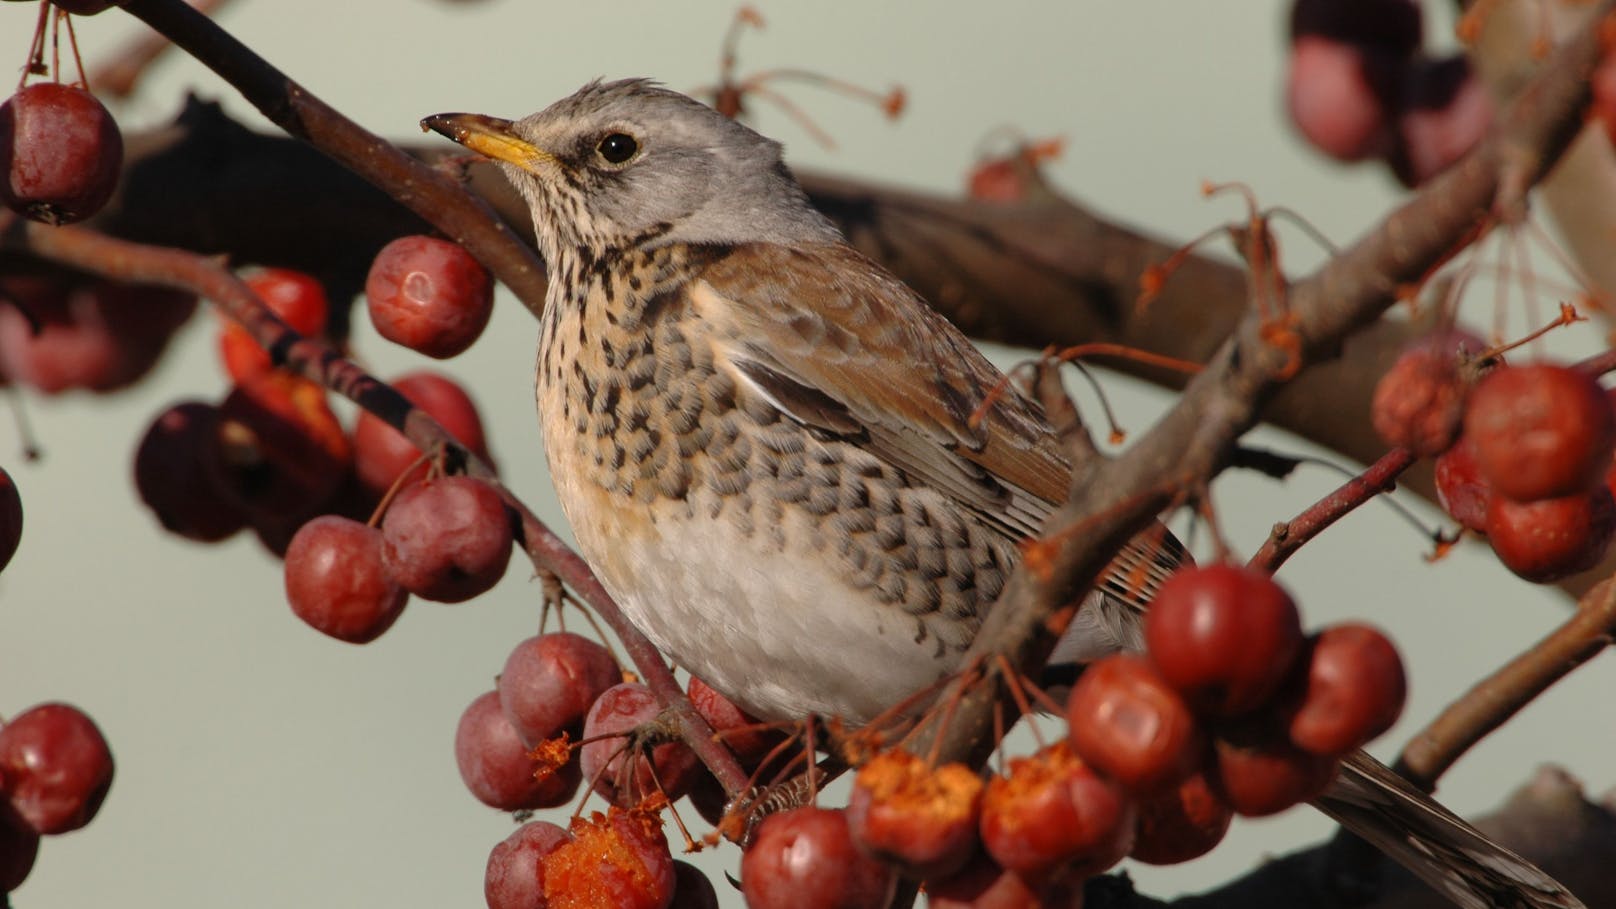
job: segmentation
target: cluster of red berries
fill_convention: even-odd
[[[924,881],[932,906],[1071,905],[1081,898],[1082,882],[1129,856],[1152,864],[1179,863],[1206,853],[1222,839],[1234,814],[1263,817],[1317,796],[1334,777],[1340,758],[1391,727],[1403,707],[1405,683],[1401,659],[1384,635],[1361,625],[1341,625],[1304,638],[1295,604],[1268,575],[1238,567],[1218,565],[1180,570],[1162,587],[1146,618],[1147,655],[1116,655],[1089,666],[1068,699],[1068,738],[1010,762],[1006,771],[985,781],[964,765],[933,766],[903,751],[884,752],[860,769],[846,811],[806,807],[766,818],[742,860],[742,888],[753,909],[793,906],[879,907],[885,904],[898,874]]]
[[[1549,582],[1596,566],[1603,558],[1616,531],[1616,457],[1616,402],[1593,378],[1572,367],[1549,363],[1495,366],[1472,385],[1466,374],[1483,345],[1464,333],[1448,333],[1413,345],[1381,379],[1372,401],[1372,421],[1383,440],[1435,459],[1437,496],[1445,511],[1463,526],[1487,537],[1500,561],[1518,575],[1533,582]]]
[[[93,721],[79,709],[63,703],[47,703],[28,709],[0,727],[0,895],[11,892],[25,880],[35,861],[41,836],[66,833],[84,827],[93,819],[110,788],[114,771],[113,757],[105,739]]]
[[[1292,122],[1310,144],[1340,161],[1384,160],[1407,186],[1416,186],[1441,172],[1478,142],[1491,124],[1494,104],[1462,55],[1434,58],[1422,54],[1422,12],[1415,0],[1295,0],[1291,23],[1291,50],[1285,102]]]

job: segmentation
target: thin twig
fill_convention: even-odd
[[[1354,477],[1291,520],[1276,525],[1263,545],[1248,563],[1248,567],[1271,573],[1275,571],[1306,543],[1362,504],[1395,488],[1395,479],[1418,460],[1411,450],[1399,447],[1389,451],[1361,474]]]

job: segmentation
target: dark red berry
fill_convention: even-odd
[[[23,529],[23,512],[21,500],[14,482],[9,473],[0,467],[0,571],[5,568],[15,554],[19,545]]]
[[[123,158],[122,138],[115,121],[99,101],[82,89],[58,83],[38,83],[21,89],[0,107],[0,202],[30,218],[52,224],[72,223],[93,215],[106,204],[116,185]]]
[[[571,839],[567,830],[555,824],[542,821],[532,821],[521,826],[491,851],[486,865],[484,886],[487,909],[539,909],[544,906],[544,858]]]
[[[660,790],[672,801],[686,793],[701,771],[701,765],[692,750],[681,741],[661,741],[649,748],[649,762],[643,752],[638,754],[630,733],[657,718],[661,709],[654,694],[642,683],[621,683],[603,692],[590,709],[585,719],[580,760],[584,777],[595,782],[596,789],[622,807],[631,807]]]
[[[1472,391],[1465,415],[1466,434],[1475,440],[1477,462],[1482,475],[1497,493],[1520,502],[1579,494],[1600,483],[1611,466],[1616,437],[1616,419],[1602,389],[1593,379],[1571,368],[1550,364],[1499,367],[1485,376]]]
[[[1474,354],[1484,348],[1479,343],[1465,336],[1445,336],[1419,341],[1404,352],[1376,385],[1371,407],[1372,424],[1380,437],[1390,445],[1403,447],[1422,457],[1434,457],[1449,449],[1458,437],[1463,416],[1466,387],[1459,373],[1460,360],[1455,345]]]
[[[750,909],[884,909],[894,891],[896,876],[890,868],[861,852],[853,842],[844,812],[808,806],[767,816],[758,827],[741,860],[741,888]]]
[[[215,542],[229,537],[243,526],[247,518],[240,507],[224,496],[211,479],[220,472],[203,462],[215,454],[213,439],[217,431],[218,409],[208,403],[188,401],[170,406],[152,422],[136,451],[133,478],[139,495],[167,531],[201,542]]]
[[[1339,766],[1338,758],[1309,753],[1295,746],[1282,736],[1266,730],[1227,730],[1214,739],[1216,764],[1209,777],[1217,797],[1240,815],[1263,818],[1319,796],[1334,778]]]
[[[382,564],[382,535],[377,529],[342,516],[324,515],[307,522],[296,532],[285,552],[284,577],[287,599],[294,613],[312,627],[338,640],[359,644],[372,641],[392,626],[406,605],[408,594],[386,572]]]
[[[308,380],[288,373],[273,371],[249,375],[220,405],[212,452],[203,461],[216,472],[212,479],[226,497],[250,514],[287,517],[307,514],[331,499],[341,486],[351,463],[351,445],[327,402],[326,390]]]
[[[1183,699],[1142,656],[1117,655],[1089,664],[1070,695],[1067,706],[1068,740],[1080,759],[1134,793],[1153,791],[1172,786],[1194,771],[1204,756],[1206,742],[1202,729]]]
[[[507,811],[552,807],[570,800],[580,780],[577,762],[569,762],[561,768],[537,777],[542,764],[528,755],[528,750],[500,711],[497,693],[490,691],[476,698],[462,714],[455,734],[455,756],[462,780],[474,796],[485,805]]]
[[[1326,629],[1310,642],[1306,674],[1297,704],[1289,719],[1290,741],[1308,752],[1324,755],[1343,755],[1358,748],[1390,728],[1400,715],[1406,696],[1406,680],[1402,662],[1394,645],[1382,633],[1365,625],[1345,624]]]
[[[1616,505],[1608,488],[1601,485],[1590,492],[1558,498],[1521,503],[1499,496],[1493,496],[1488,512],[1486,531],[1494,551],[1503,564],[1522,578],[1537,583],[1546,583],[1595,567],[1604,557],[1616,528]]]
[[[38,852],[39,837],[4,799],[0,799],[0,894],[9,893],[21,885],[32,869]]]
[[[458,476],[426,481],[404,489],[394,500],[382,521],[384,566],[406,590],[426,599],[446,603],[464,602],[491,589],[503,577],[511,556],[513,533],[508,512],[498,492],[491,485],[473,478]]]
[[[1198,772],[1173,789],[1140,800],[1136,840],[1130,857],[1146,864],[1165,865],[1182,863],[1206,854],[1222,840],[1232,822],[1233,810],[1216,795],[1204,774]]]
[[[609,651],[599,643],[569,632],[558,632],[528,638],[518,644],[508,656],[497,683],[502,710],[525,743],[533,747],[565,730],[580,731],[585,716],[600,695],[623,680],[621,671]]]
[[[1482,477],[1476,458],[1475,442],[1469,434],[1459,436],[1458,442],[1435,460],[1435,480],[1438,502],[1449,515],[1462,526],[1475,532],[1484,532],[1492,493],[1490,483]]]
[[[401,433],[368,411],[361,411],[354,428],[355,469],[363,486],[378,497],[392,487],[406,471],[410,471],[403,483],[413,482],[425,476],[426,469],[421,451]],[[391,383],[396,391],[436,420],[454,438],[485,461],[491,462],[484,429],[475,404],[461,386],[445,376],[422,370],[399,377]]]
[[[34,832],[44,835],[65,833],[82,827],[94,818],[113,781],[114,761],[106,741],[93,721],[79,709],[64,703],[46,703],[22,712],[0,729],[0,778],[12,807]]]

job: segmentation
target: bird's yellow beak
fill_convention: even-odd
[[[428,116],[419,122],[423,131],[434,131],[486,157],[512,164],[530,172],[553,167],[559,163],[555,156],[529,143],[516,134],[511,121],[483,115],[464,113],[446,113]]]

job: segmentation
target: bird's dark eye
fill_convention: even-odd
[[[635,155],[639,147],[637,141],[630,135],[618,132],[614,132],[603,137],[599,142],[596,149],[598,154],[607,162],[613,164],[621,164],[627,161]]]

